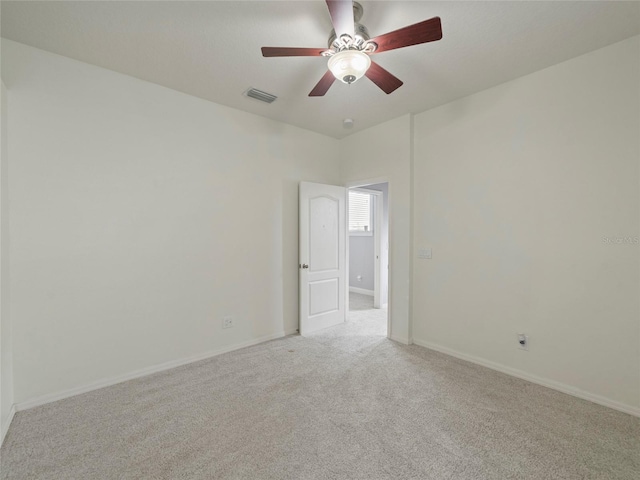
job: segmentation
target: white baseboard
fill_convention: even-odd
[[[3,425],[2,426],[0,433],[0,445],[1,447],[3,443],[7,434],[12,421],[15,415],[16,411],[16,405],[12,404],[5,424]]]
[[[537,384],[549,388],[607,407],[638,417],[640,417],[640,408],[629,405],[591,393],[582,390],[563,383],[541,377],[491,361],[478,357],[462,353],[430,342],[414,339],[413,343],[420,346],[464,360],[479,365]]]
[[[243,348],[255,345],[268,341],[283,337],[292,333],[297,333],[297,330],[290,333],[282,331],[277,333],[260,337],[255,339],[243,342],[200,354],[185,358],[167,362],[157,365],[141,369],[125,374],[96,381],[83,386],[77,387],[59,392],[45,395],[14,404],[16,411],[21,411],[92,391],[127,381],[174,368],[206,359]]]
[[[362,294],[370,296],[374,296],[374,291],[350,286],[349,289],[350,292]]]
[[[388,338],[399,343],[401,343],[405,345],[410,345],[411,343],[408,338],[392,335],[391,334]]]

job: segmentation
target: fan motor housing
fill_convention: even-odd
[[[359,43],[363,43],[370,39],[367,28],[363,25],[359,23],[363,15],[364,10],[361,4],[355,1],[353,3],[354,33],[354,39],[363,39]],[[336,32],[332,28],[328,42],[328,47],[335,50],[336,52],[340,50],[340,41],[336,42],[337,38]]]
[[[354,37],[357,39],[362,39],[360,43],[364,43],[366,41],[370,39],[367,27],[359,23],[354,23]],[[329,38],[328,43],[328,47],[334,49],[338,50],[340,45],[339,39],[338,39],[334,29],[332,29]]]

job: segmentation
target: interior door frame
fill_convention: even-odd
[[[381,226],[383,221],[383,191],[373,190],[363,187],[352,187],[347,189],[347,192],[354,191],[369,194],[373,199],[373,229],[372,234],[374,242],[373,256],[372,261],[374,265],[374,308],[379,309],[382,307],[381,302],[381,282],[382,260],[381,250],[382,238]],[[348,220],[348,197],[347,195],[347,222]],[[350,237],[348,230],[346,235]],[[347,255],[347,264],[349,260]]]
[[[344,185],[347,190],[347,192],[352,189],[359,189],[376,195],[376,211],[374,231],[374,273],[375,277],[374,284],[374,308],[380,308],[382,306],[380,301],[381,281],[380,275],[382,266],[381,243],[381,234],[379,226],[383,215],[383,197],[382,192],[367,189],[367,186],[377,184],[386,183],[388,187],[388,194],[389,198],[391,194],[391,183],[387,177],[374,177],[376,178],[348,182]],[[389,267],[389,273],[387,276],[387,339],[392,337],[391,325],[392,281]],[[349,273],[350,254],[349,233],[347,228],[345,232],[346,237],[345,241],[346,247],[346,299],[345,307],[347,312],[349,312]],[[391,265],[391,234],[390,230],[388,234],[389,252],[389,265]],[[390,213],[387,211],[387,224],[390,225]],[[347,195],[347,225],[348,223],[348,193]],[[375,307],[376,297],[378,298],[378,306]]]
[[[381,299],[382,288],[381,281],[382,270],[384,267],[382,264],[382,229],[384,205],[383,191],[371,191],[376,193],[372,193],[375,197],[375,216],[374,239],[374,308],[380,309],[383,305]]]

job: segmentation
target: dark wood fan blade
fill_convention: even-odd
[[[262,53],[263,57],[281,57],[304,56],[321,56],[322,52],[326,51],[328,49],[309,48],[281,47],[262,47]]]
[[[335,80],[333,73],[329,69],[321,79],[318,83],[309,94],[309,96],[324,96],[331,86]]]
[[[371,64],[365,75],[388,95],[404,84],[403,82],[386,70],[376,63],[371,61]]]
[[[354,33],[354,27],[353,4],[352,0],[326,0],[334,29],[337,37],[345,33],[353,37]]]
[[[441,20],[438,16],[434,18],[381,35],[372,39],[378,46],[374,53],[378,53],[386,51],[405,47],[439,40],[442,38]]]

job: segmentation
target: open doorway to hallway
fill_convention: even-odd
[[[388,218],[388,183],[384,182],[348,189],[348,215],[349,235],[348,240],[349,296],[347,320],[350,324],[350,330],[357,329],[358,334],[388,336],[388,293],[389,289],[388,254],[389,223]]]

